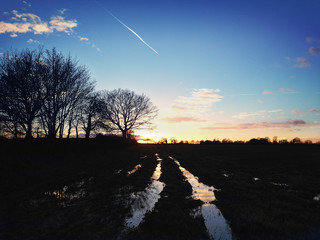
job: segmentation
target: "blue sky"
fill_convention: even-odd
[[[96,82],[98,90],[104,89],[127,88],[139,93],[145,93],[159,109],[159,114],[155,122],[156,127],[153,131],[145,130],[136,131],[141,135],[158,139],[162,137],[193,140],[220,138],[247,139],[254,137],[302,138],[320,141],[320,28],[320,1],[226,1],[202,0],[186,1],[148,0],[49,1],[36,1],[6,0],[0,6],[0,54],[14,48],[37,48],[40,44],[47,48],[55,47],[60,51],[75,57],[90,70],[92,77]],[[157,54],[137,37],[137,35],[155,50]],[[116,18],[128,27],[121,24]]]

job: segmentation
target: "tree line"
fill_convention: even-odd
[[[65,56],[54,48],[50,50],[39,49],[33,50],[13,50],[4,54],[0,58],[0,134],[5,137],[22,138],[44,137],[48,138],[79,137],[82,133],[87,139],[94,133],[120,133],[125,140],[131,131],[143,126],[148,127],[157,113],[157,109],[146,95],[140,95],[126,89],[95,91],[95,82],[91,78],[89,70],[69,55]]]
[[[239,140],[234,141],[229,139],[217,140],[219,139],[207,140],[192,140],[188,141],[186,140],[182,140],[178,141],[175,137],[170,138],[170,143],[169,142],[167,138],[163,137],[155,144],[192,144],[210,145],[225,144],[223,145],[230,144],[239,144],[260,145],[267,145],[271,144],[275,145],[280,144],[278,145],[299,144],[313,144],[312,140],[307,140],[303,141],[298,137],[293,138],[292,140],[283,139],[277,140],[279,139],[275,136],[272,140],[268,137],[260,138],[253,138],[247,141]],[[320,144],[320,142],[316,142],[316,144]]]

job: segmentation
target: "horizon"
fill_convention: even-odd
[[[165,136],[168,140],[173,136],[179,141],[224,139],[248,141],[253,138],[265,137],[291,140],[296,137],[314,142],[320,141],[320,37],[318,27],[320,20],[318,12],[320,1],[230,1],[226,2],[202,1],[111,1],[56,1],[52,3],[19,0],[14,2],[5,1],[0,12],[0,56],[11,49],[35,49],[42,45],[46,50],[55,47],[65,55],[69,54],[89,69],[91,76],[96,82],[96,90],[129,89],[139,94],[145,93],[160,111],[153,123],[156,128],[135,130],[136,135],[158,141]]]

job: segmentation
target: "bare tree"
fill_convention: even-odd
[[[46,68],[46,72],[43,84],[43,90],[46,97],[43,106],[42,122],[47,134],[48,138],[55,138],[58,131],[61,138],[64,132],[66,119],[77,106],[82,104],[88,95],[93,91],[94,85],[90,80],[90,75],[85,66],[78,66],[78,62],[69,56],[65,57],[60,53],[57,52],[55,48],[51,50],[47,50],[43,61]]]
[[[31,51],[28,49],[20,51],[16,51],[4,54],[0,59],[0,109],[1,121],[16,138],[20,134],[24,134],[26,138],[32,138],[32,131],[34,120],[40,115],[43,100],[43,96],[41,92],[41,84],[44,71],[44,66],[41,61],[42,51],[41,49]]]
[[[152,103],[148,97],[143,94],[139,95],[130,90],[124,89],[118,89],[111,91],[106,91],[102,92],[102,96],[104,100],[104,107],[102,113],[102,117],[107,125],[113,130],[121,132],[123,139],[127,138],[128,131],[131,130],[137,129],[141,127],[146,127],[150,126],[151,122],[157,114],[158,110]]]
[[[82,111],[81,118],[82,128],[85,132],[85,138],[89,138],[92,131],[95,131],[103,127],[102,117],[101,113],[104,105],[104,101],[100,98],[100,93],[96,92],[88,96],[85,103],[82,107]]]

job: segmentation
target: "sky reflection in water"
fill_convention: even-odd
[[[216,190],[213,186],[208,186],[200,182],[198,178],[189,172],[189,171],[182,167],[178,161],[172,157],[169,156],[169,158],[175,161],[183,175],[192,187],[192,197],[196,200],[200,200],[203,202],[202,206],[194,210],[193,213],[195,216],[202,215],[206,227],[209,235],[211,239],[217,239],[226,240],[233,239],[231,229],[221,212],[216,206],[216,205],[209,203],[216,200],[216,198],[213,191]]]
[[[152,211],[156,203],[160,199],[160,195],[165,185],[164,183],[159,181],[161,174],[161,163],[162,159],[156,154],[157,159],[158,163],[154,172],[151,178],[151,182],[145,190],[145,191],[134,193],[132,193],[130,197],[131,199],[131,213],[133,215],[125,220],[127,228],[136,228],[143,220],[145,215],[148,211]]]

